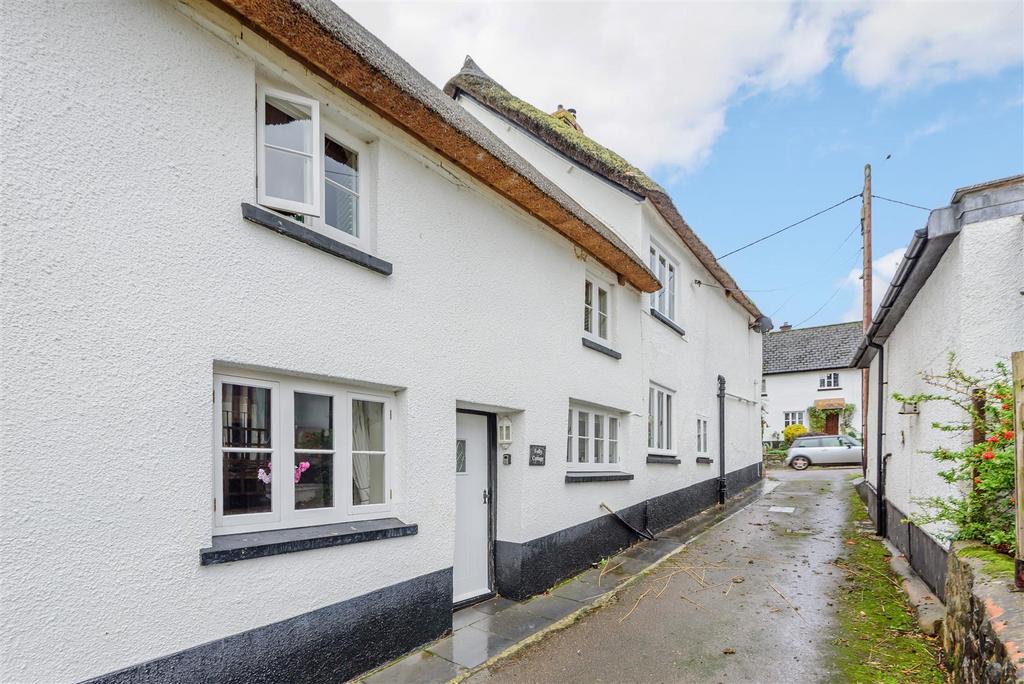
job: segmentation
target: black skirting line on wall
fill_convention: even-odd
[[[497,592],[507,598],[521,600],[546,590],[560,581],[589,568],[594,561],[613,554],[637,541],[638,537],[611,516],[606,515],[524,543],[517,543],[498,540],[495,544],[495,563]],[[648,528],[657,533],[675,525],[716,504],[718,495],[718,479],[714,478],[638,503],[617,512],[637,529]],[[762,479],[761,462],[727,474],[729,491],[735,494]]]
[[[89,680],[93,684],[140,684],[198,682],[253,684],[341,682],[381,665],[445,634],[452,627],[452,568],[447,568],[282,621],[227,637]]]
[[[920,528],[908,520],[906,515],[886,499],[886,509],[888,538],[906,557],[910,565],[941,601],[945,601],[945,586],[947,571],[948,551]],[[874,487],[866,481],[862,481],[857,487],[858,494],[867,507],[871,520],[875,519],[877,496]]]

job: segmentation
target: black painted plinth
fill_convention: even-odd
[[[929,535],[909,520],[905,514],[887,499],[886,508],[888,538],[905,556],[908,562],[940,600],[945,601],[945,589],[948,566],[948,551],[944,548]],[[856,488],[867,508],[870,518],[875,521],[877,507],[877,497],[874,487],[866,481],[861,481]]]
[[[613,554],[637,541],[638,537],[612,516],[606,515],[524,543],[517,543],[498,540],[495,544],[495,574],[498,594],[512,599],[521,600],[546,590],[560,581],[583,571],[599,559]],[[621,516],[637,529],[648,528],[655,532],[664,530],[716,504],[718,495],[718,479],[712,478],[679,490],[655,497],[618,511]],[[762,479],[761,464],[756,463],[728,474],[729,492],[737,493]]]
[[[282,621],[234,635],[89,680],[90,684],[166,684],[213,682],[220,684],[258,684],[342,682],[387,662],[443,635],[452,628],[452,568],[447,568]]]

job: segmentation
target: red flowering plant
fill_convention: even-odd
[[[959,368],[955,354],[950,354],[946,370],[940,374],[921,373],[924,381],[939,391],[912,395],[893,394],[895,401],[909,403],[946,402],[961,409],[964,420],[957,422],[932,422],[933,429],[951,434],[950,444],[963,446],[945,446],[926,452],[937,461],[949,464],[949,468],[938,473],[944,480],[959,487],[960,496],[915,498],[925,511],[909,516],[918,525],[939,521],[950,524],[954,532],[946,536],[953,540],[976,540],[984,542],[1004,553],[1013,554],[1015,547],[1015,514],[1017,503],[1014,497],[1014,423],[1012,403],[1012,378],[1006,363],[998,362],[993,370],[972,376]],[[976,429],[985,438],[980,444],[971,444]],[[958,433],[964,436],[959,439],[951,436]]]

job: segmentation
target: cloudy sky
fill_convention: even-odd
[[[507,89],[541,108],[575,107],[586,133],[648,171],[671,192],[681,212],[718,255],[861,191],[864,163],[872,163],[875,194],[927,207],[943,207],[956,187],[1024,172],[1024,4],[1019,2],[807,3],[769,2],[549,3],[525,2],[338,2],[341,6],[439,86],[459,69],[466,53]],[[858,202],[853,202],[722,262],[761,307],[778,322],[812,325],[860,318]],[[925,224],[925,211],[875,200],[876,291],[883,291],[913,230]]]

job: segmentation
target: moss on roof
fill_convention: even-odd
[[[684,220],[668,193],[655,181],[620,155],[596,142],[580,131],[515,96],[483,72],[468,55],[462,70],[449,80],[443,91],[452,98],[462,92],[533,134],[554,149],[597,174],[637,195],[646,198],[677,234],[695,257],[721,285],[727,297],[733,298],[756,319],[762,315],[760,311],[719,263],[707,246]]]
[[[605,165],[609,172],[627,177],[649,191],[664,191],[655,181],[620,155],[599,143],[552,115],[517,97],[484,73],[468,56],[462,71],[450,80],[444,91],[451,93],[454,88],[460,89],[504,114],[516,113],[517,122],[547,140],[546,134],[559,137],[565,145],[590,159]]]

